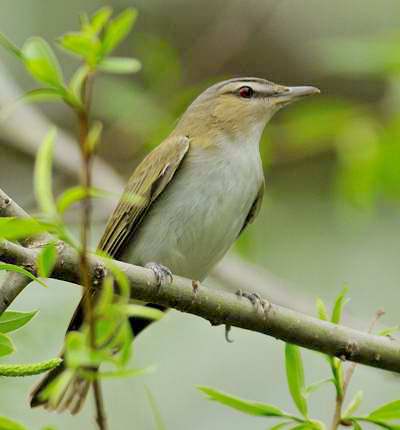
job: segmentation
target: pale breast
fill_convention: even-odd
[[[151,207],[143,222],[134,236],[130,245],[122,258],[132,263],[142,265],[152,261],[165,265],[174,273],[194,279],[203,280],[216,263],[221,259],[238,236],[263,181],[263,174],[257,145],[256,150],[242,150],[230,151],[226,154],[217,154],[200,149],[191,149],[172,181]]]

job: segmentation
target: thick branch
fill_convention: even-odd
[[[214,325],[225,324],[265,334],[290,343],[355,362],[400,373],[400,343],[384,337],[369,334],[327,322],[272,304],[264,311],[257,311],[248,300],[233,294],[208,288],[190,280],[175,275],[172,285],[160,289],[151,270],[121,262],[114,262],[127,276],[131,285],[131,295],[136,299],[159,304],[208,319]],[[76,252],[61,242],[57,263],[51,277],[79,284],[79,257]],[[37,250],[25,248],[15,243],[4,241],[0,243],[0,260],[6,262],[20,265],[34,273]],[[98,256],[91,256],[89,263],[94,285],[99,285],[106,272],[103,262]]]

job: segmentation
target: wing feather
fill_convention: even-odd
[[[139,226],[144,216],[158,196],[162,193],[171,180],[178,169],[189,148],[189,139],[184,136],[170,137],[162,143],[145,158],[135,170],[129,181],[119,202],[108,222],[103,235],[98,245],[98,249],[103,251],[112,257],[116,258],[125,249],[127,242],[132,236]]]

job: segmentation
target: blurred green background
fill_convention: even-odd
[[[99,1],[1,0],[0,30],[20,46],[29,35],[41,35],[51,41],[64,32],[77,28],[79,12],[92,12],[102,5],[110,5],[117,11],[132,5],[140,11],[137,25],[121,49],[121,54],[138,57],[143,63],[142,72],[131,77],[100,76],[95,85],[94,114],[106,123],[100,155],[125,179],[152,146],[168,134],[179,115],[194,96],[212,82],[229,76],[259,76],[287,85],[312,84],[322,89],[322,96],[291,107],[277,115],[266,130],[261,148],[265,165],[267,191],[260,217],[246,232],[232,251],[247,261],[257,264],[278,278],[292,308],[298,308],[299,299],[311,305],[317,295],[331,302],[346,282],[350,289],[351,301],[346,310],[347,321],[360,328],[366,327],[378,308],[386,309],[383,325],[399,324],[400,142],[400,3],[396,0],[317,0],[184,0]],[[111,429],[151,429],[155,427],[144,386],[152,391],[168,429],[266,429],[270,423],[265,420],[246,416],[203,400],[194,385],[210,385],[236,395],[275,404],[293,411],[285,381],[282,342],[255,334],[233,329],[234,344],[225,343],[222,330],[194,317],[171,311],[163,321],[150,328],[135,344],[134,366],[157,364],[157,372],[149,376],[105,383],[105,394]],[[32,284],[13,306],[20,310],[41,309],[33,323],[13,336],[18,349],[12,360],[19,363],[51,358],[60,349],[64,331],[79,296],[79,288],[52,281],[49,291]],[[36,133],[18,110],[13,114],[14,122],[0,124],[0,186],[28,210],[35,211],[32,189],[33,151],[22,142]],[[86,429],[92,425],[92,403],[77,417],[28,410],[27,394],[36,377],[0,381],[0,413],[20,420],[34,428],[51,423],[59,429]],[[360,367],[356,372],[350,391],[365,390],[364,410],[398,397],[400,382],[394,375]],[[34,87],[18,63],[2,50],[0,54],[0,103],[5,103],[4,95],[15,82],[23,91]],[[312,416],[330,421],[334,406],[333,387],[325,387],[312,400]],[[42,114],[72,134],[76,131],[74,118],[60,105],[35,106]],[[306,352],[306,380],[310,382],[328,375],[327,365],[318,354]],[[55,173],[55,187],[58,192],[76,179],[59,167]],[[58,50],[65,71],[71,72],[76,62]],[[100,216],[93,231],[94,241],[100,235],[105,218]],[[68,150],[61,155],[68,161]],[[71,215],[72,228],[77,220]]]

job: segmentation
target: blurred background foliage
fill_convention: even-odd
[[[1,1],[0,30],[20,46],[29,35],[40,35],[52,41],[59,34],[77,28],[77,15],[83,11],[90,13],[106,3],[118,11],[132,5],[140,11],[136,28],[117,54],[137,57],[143,64],[142,72],[133,76],[100,76],[95,83],[94,114],[105,122],[104,138],[98,152],[125,179],[146,153],[167,135],[184,109],[197,94],[213,82],[232,76],[259,76],[287,85],[313,84],[321,89],[321,96],[299,103],[278,114],[267,128],[261,145],[268,189],[260,217],[233,249],[246,259],[263,267],[284,280],[289,295],[332,299],[347,281],[352,299],[347,312],[364,328],[380,306],[387,310],[385,325],[398,325],[399,270],[400,124],[400,34],[398,30],[400,3],[396,0],[307,0],[185,0],[112,0],[73,0],[61,3],[48,0]],[[265,428],[264,423],[206,403],[195,391],[194,384],[210,385],[251,398],[289,405],[285,384],[281,344],[252,333],[233,331],[234,345],[224,343],[222,329],[213,329],[196,318],[173,312],[137,341],[136,360],[143,364],[156,363],[160,369],[146,380],[168,428],[180,429]],[[53,282],[49,292],[30,287],[14,306],[20,309],[41,309],[29,329],[15,335],[18,351],[15,361],[43,360],[56,353],[80,292]],[[0,185],[28,210],[34,210],[31,184],[33,160],[0,126]],[[111,424],[120,429],[133,422],[136,428],[154,428],[143,382],[126,380],[105,385]],[[0,384],[0,413],[32,423],[32,427],[51,422],[59,428],[86,428],[91,413],[89,405],[82,417],[47,416],[45,412],[27,410],[24,404],[31,377],[18,383],[5,381]],[[364,389],[366,408],[390,400],[398,393],[399,379],[378,371],[359,368],[354,379],[354,389]],[[14,60],[3,51],[0,55],[0,74],[17,82],[23,90],[31,90],[33,84]],[[59,104],[34,106],[62,128],[75,132],[74,118]],[[325,421],[333,411],[333,393],[327,388],[316,401],[314,414]],[[325,374],[318,359],[306,352],[306,364],[314,380]],[[75,180],[63,171],[57,171],[55,188],[59,191]],[[65,71],[73,70],[74,60],[59,52]],[[100,236],[102,221],[95,228],[94,238]],[[21,122],[19,132],[30,133]]]

